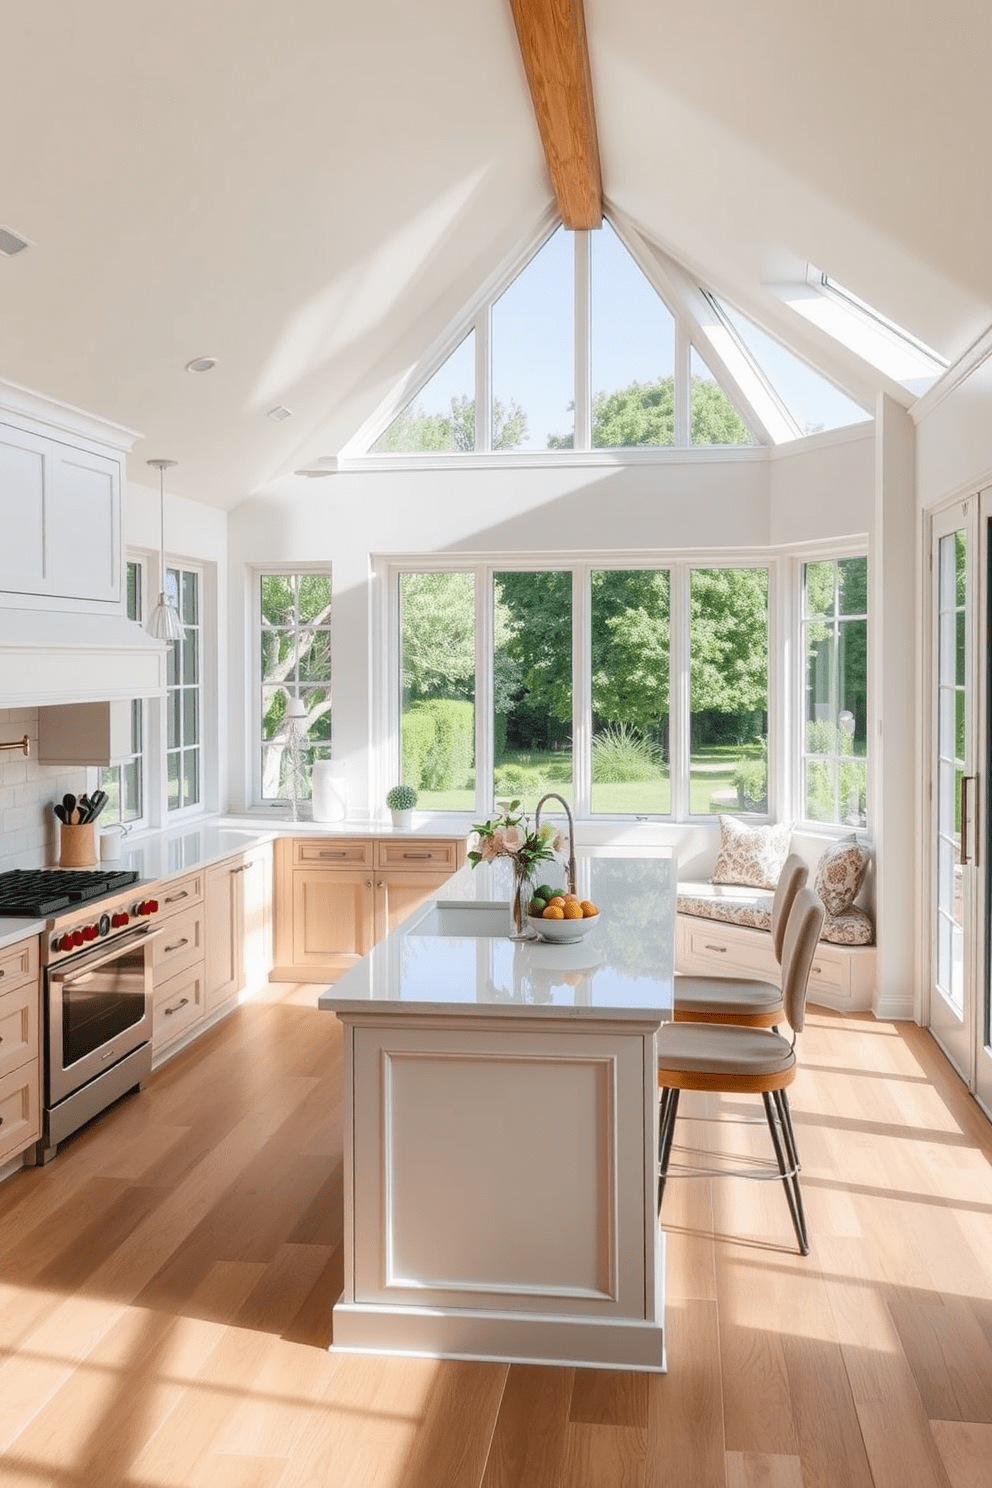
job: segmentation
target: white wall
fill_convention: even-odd
[[[944,395],[939,388],[924,403],[924,409],[917,428],[917,488],[919,505],[922,511],[940,505],[950,498],[971,494],[992,479],[992,348],[988,348],[983,359],[977,360],[969,375],[961,379]]]

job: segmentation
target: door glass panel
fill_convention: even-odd
[[[961,530],[940,538],[938,552],[939,577],[938,582],[939,609],[937,631],[938,740],[936,941],[937,945],[936,987],[959,1016],[964,1012],[963,905],[960,853],[960,794],[965,765],[967,716],[965,622],[967,534]]]

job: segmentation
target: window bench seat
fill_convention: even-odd
[[[777,981],[779,972],[769,934],[772,892],[735,885],[685,881],[678,884],[676,931],[676,971],[681,973],[738,975]],[[875,986],[876,958],[871,919],[855,905],[849,912],[826,920],[810,975],[809,1001],[841,1011],[870,1010]]]

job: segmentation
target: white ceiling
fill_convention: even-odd
[[[31,250],[0,262],[0,375],[142,431],[129,470],[139,480],[149,456],[177,458],[168,489],[225,508],[341,447],[545,212],[552,197],[506,0],[371,0],[349,7],[334,0],[35,0],[5,10],[0,66],[0,222],[31,240]],[[606,197],[654,242],[762,323],[842,376],[846,364],[766,286],[812,262],[954,360],[992,323],[992,205],[989,193],[988,61],[992,55],[992,9],[985,0],[846,0],[710,0],[706,7],[647,0],[585,0]],[[204,353],[220,358],[214,372],[194,378],[183,365]],[[849,387],[864,391],[865,366],[849,362]],[[276,403],[294,410],[283,424],[265,418]]]

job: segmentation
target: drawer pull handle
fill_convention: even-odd
[[[707,951],[716,952],[721,954],[725,954],[727,950],[727,947],[722,945],[716,945],[708,944],[704,947]]]
[[[165,1008],[164,1012],[166,1016],[171,1015],[179,1011],[189,1003],[189,998],[184,996],[176,1005]]]
[[[811,966],[811,970],[812,974],[817,975],[822,974],[822,968],[814,964]]]
[[[318,855],[320,858],[343,858],[347,857],[347,850],[321,850]]]
[[[414,860],[430,860],[434,854],[428,851],[426,852],[403,852],[403,859]]]
[[[164,952],[168,954],[176,951],[189,943],[188,937],[183,937],[181,940],[164,948]]]
[[[165,902],[170,903],[177,902],[190,896],[188,892],[184,890],[177,893],[166,897]]]

